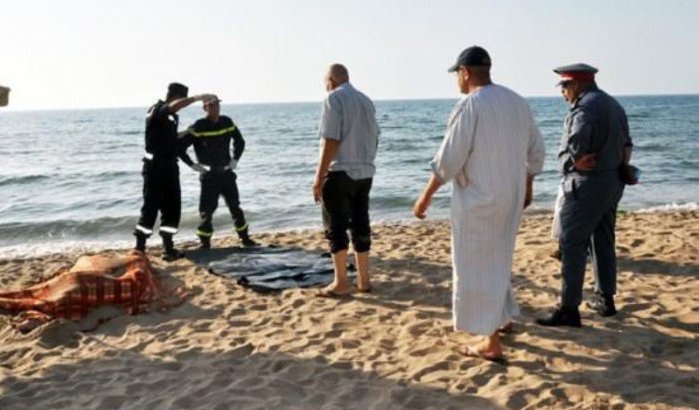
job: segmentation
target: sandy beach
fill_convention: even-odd
[[[458,349],[479,339],[452,331],[451,323],[450,227],[443,221],[374,226],[373,270],[374,292],[338,300],[314,298],[314,289],[294,289],[272,294],[259,294],[213,275],[186,259],[166,265],[158,257],[158,248],[148,254],[164,280],[173,286],[184,286],[192,292],[184,304],[164,312],[117,316],[89,332],[79,331],[85,324],[57,320],[24,335],[10,327],[8,314],[0,316],[0,409],[82,408],[93,409],[361,409],[578,408],[582,409],[699,408],[699,211],[667,213],[626,213],[619,216],[617,235],[619,270],[618,316],[602,319],[583,306],[583,329],[545,328],[533,324],[533,319],[556,303],[560,285],[559,262],[548,256],[555,246],[549,235],[551,215],[528,215],[523,221],[517,243],[514,267],[514,284],[523,315],[515,324],[515,333],[505,337],[506,366],[461,356]],[[53,255],[44,257],[0,261],[0,289],[16,289],[45,279],[62,266],[70,266],[79,255]],[[319,231],[297,231],[256,235],[261,242],[324,252],[326,244]],[[236,244],[231,237],[215,242],[217,248]],[[588,269],[586,291],[592,290],[591,273]]]

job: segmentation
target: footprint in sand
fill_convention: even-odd
[[[646,242],[645,241],[644,239],[636,239],[632,241],[630,245],[632,247],[637,247],[642,245]]]
[[[245,320],[231,320],[227,322],[230,327],[247,327],[251,325],[251,321]]]
[[[254,350],[254,346],[248,343],[231,350],[226,354],[226,358],[241,358],[249,356]]]
[[[417,323],[407,327],[407,330],[410,335],[415,336],[419,336],[423,334],[428,330],[430,329],[430,324],[426,323]]]
[[[441,362],[434,365],[424,369],[419,372],[415,375],[413,377],[414,380],[432,384],[437,383],[450,383],[453,376],[450,371],[447,363],[446,367],[441,364],[447,362]]]

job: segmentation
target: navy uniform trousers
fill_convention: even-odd
[[[243,211],[240,207],[239,194],[236,181],[236,174],[230,170],[223,171],[211,171],[203,173],[201,177],[201,189],[199,207],[201,223],[198,227],[198,236],[203,237],[211,237],[213,233],[213,226],[212,221],[213,215],[218,206],[219,196],[223,196],[232,217],[237,232],[241,232],[247,230],[247,223]]]
[[[561,227],[560,246],[562,257],[562,306],[576,307],[581,304],[585,270],[589,248],[592,259],[598,293],[612,295],[616,294],[616,274],[615,229],[617,206],[622,196],[624,187],[616,170],[585,173],[570,173],[565,176],[563,182],[564,199],[560,215]]]
[[[139,221],[135,230],[147,236],[151,234],[159,211],[161,215],[160,233],[176,234],[181,216],[181,193],[179,177],[179,171],[176,159],[164,160],[150,160],[144,159],[143,174],[143,196],[144,200]]]

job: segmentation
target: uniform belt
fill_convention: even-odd
[[[582,170],[573,170],[564,172],[564,176],[578,175],[585,176],[589,176],[602,175],[610,173],[614,173],[618,172],[618,169],[597,169],[593,170],[586,171]]]
[[[217,166],[203,165],[202,163],[202,167],[208,172],[223,172],[227,171],[231,169],[229,165],[221,166]]]
[[[177,160],[177,156],[165,156],[161,155],[157,156],[152,153],[146,152],[144,152],[143,156],[143,160],[152,161],[157,158],[158,159],[162,161],[171,161],[171,160],[175,161]]]

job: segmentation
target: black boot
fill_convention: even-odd
[[[244,247],[252,247],[259,246],[259,244],[251,239],[248,232],[248,227],[246,226],[243,230],[237,231],[237,233]]]
[[[211,248],[211,238],[207,236],[199,236],[200,242],[200,249],[204,249],[206,250]]]
[[[168,233],[160,233],[163,241],[163,249],[164,247],[162,259],[166,261],[173,261],[182,258],[184,255],[176,249],[175,250],[172,234]]]
[[[145,252],[146,247],[146,243],[148,236],[144,234],[139,231],[134,232],[134,236],[136,236],[136,244],[134,249],[141,252]]]
[[[591,308],[601,316],[606,317],[615,315],[617,311],[615,307],[613,296],[600,293],[595,293],[595,295],[587,302],[587,306]]]
[[[581,327],[581,320],[578,308],[574,307],[559,306],[552,313],[547,316],[536,319],[536,323],[543,326],[560,326]]]

